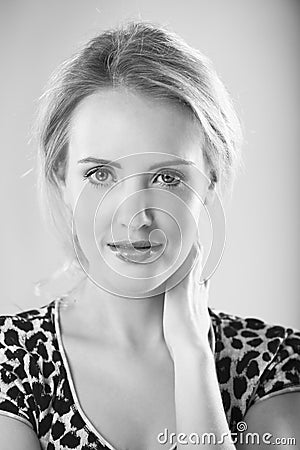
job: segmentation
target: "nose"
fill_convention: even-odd
[[[142,176],[138,176],[126,179],[122,188],[122,198],[119,205],[118,214],[119,223],[123,226],[134,231],[138,230],[144,227],[149,227],[153,222],[153,211],[148,206],[149,194],[142,182]]]

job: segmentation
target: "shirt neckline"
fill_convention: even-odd
[[[101,444],[105,446],[111,450],[118,450],[104,438],[101,434],[95,427],[85,413],[80,403],[76,390],[67,356],[62,339],[62,335],[61,331],[60,322],[59,306],[61,298],[57,298],[54,302],[54,326],[58,344],[58,348],[61,356],[64,368],[66,372],[67,379],[75,405],[78,411],[83,419],[85,423],[88,427],[95,435]],[[167,450],[176,450],[177,443],[176,442]]]

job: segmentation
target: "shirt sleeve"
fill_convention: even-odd
[[[36,431],[36,416],[37,410],[33,395],[32,380],[29,376],[29,369],[32,364],[31,357],[25,349],[17,346],[13,341],[13,329],[7,334],[8,329],[4,334],[0,329],[0,415],[5,415],[19,420],[25,423]],[[10,341],[10,345],[6,344],[7,336],[9,336]]]
[[[278,347],[273,357],[267,365],[259,379],[255,394],[251,403],[252,405],[260,401],[271,397],[277,395],[296,391],[300,391],[300,332],[289,328],[287,331],[287,335]]]

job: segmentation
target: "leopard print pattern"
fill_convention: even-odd
[[[27,311],[11,316],[0,316],[0,413],[17,418],[31,426],[38,436],[42,449],[50,450],[67,449],[80,449],[84,450],[113,448],[92,425],[74,399],[68,373],[64,363],[58,337],[59,331],[56,326],[59,298],[49,304],[38,309]],[[214,334],[214,351],[216,370],[224,409],[231,432],[235,433],[238,422],[242,420],[251,406],[257,402],[274,395],[300,389],[300,332],[283,326],[268,324],[258,318],[243,318],[214,310],[209,308]]]

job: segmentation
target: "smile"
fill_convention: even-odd
[[[117,241],[119,242],[109,243],[108,246],[113,253],[120,259],[124,261],[133,263],[137,264],[145,262],[153,262],[149,261],[160,252],[163,247],[163,244],[157,243],[150,243],[150,241],[137,241],[133,242],[123,241]]]

